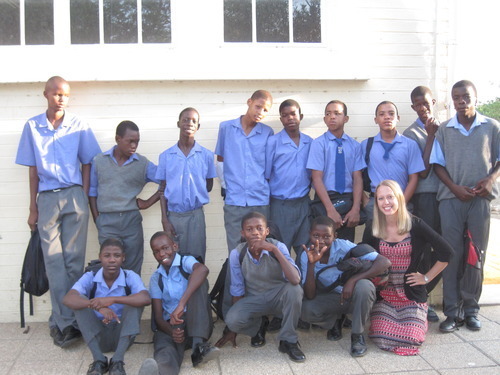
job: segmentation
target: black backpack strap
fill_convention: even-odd
[[[183,265],[184,255],[180,254],[179,253],[180,259],[180,266],[179,268],[180,272],[184,278],[188,280],[190,276],[190,274],[184,270]]]
[[[365,164],[366,164],[368,168],[368,166],[370,159],[370,153],[373,145],[374,139],[374,137],[369,137],[367,141],[366,151],[365,158]]]
[[[123,269],[125,276],[125,282],[126,284],[124,288],[125,290],[126,296],[129,296],[131,293],[131,289],[129,285],[127,283],[127,270]],[[95,298],[95,296],[97,288],[97,282],[93,281],[93,286],[89,294],[89,300]],[[98,271],[99,270],[95,270],[94,272],[93,270],[93,275],[95,278],[95,276]]]

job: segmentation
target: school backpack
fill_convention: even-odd
[[[102,268],[102,264],[100,260],[96,259],[95,260],[91,260],[86,267],[85,266],[84,272],[92,272],[94,277],[95,277],[96,273]],[[123,270],[125,274],[125,282],[126,284],[124,288],[127,297],[131,294],[131,289],[129,285],[127,283],[128,270],[123,269]],[[98,283],[94,281],[93,286],[89,294],[88,298],[89,300],[95,298],[95,295]]]
[[[371,180],[368,173],[368,167],[370,160],[370,153],[373,145],[374,137],[369,137],[367,141],[365,157],[365,163],[367,167],[362,170],[363,190],[370,193],[371,191]]]
[[[33,296],[41,296],[49,290],[49,285],[46,273],[40,237],[38,230],[36,229],[31,232],[31,236],[25,255],[22,268],[20,284],[20,312],[21,328],[25,328],[24,305],[24,292],[29,293],[30,316],[34,315],[33,300]]]

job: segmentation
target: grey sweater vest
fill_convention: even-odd
[[[287,282],[284,278],[283,271],[279,262],[276,258],[268,254],[262,256],[258,264],[256,264],[248,257],[246,243],[242,243],[237,248],[239,252],[244,251],[245,253],[241,266],[242,272],[245,282],[246,295],[259,295],[277,287],[283,286],[283,284]],[[267,241],[276,245],[277,241],[273,239],[266,239]]]
[[[497,121],[486,117],[487,122],[480,125],[474,128],[469,136],[464,136],[457,128],[446,127],[449,120],[443,123],[436,134],[436,138],[440,145],[445,157],[446,165],[446,169],[454,183],[463,186],[474,187],[478,181],[486,177],[492,170],[496,163],[499,148],[500,136],[500,127]],[[438,200],[455,198],[452,192],[442,183],[440,183],[438,194]],[[498,184],[494,184],[492,195],[487,198],[490,200],[498,196]]]
[[[417,187],[415,193],[438,193],[439,179],[434,172],[433,167],[431,167],[430,171],[426,178],[419,178]],[[427,133],[425,129],[420,126],[417,122],[415,122],[403,132],[403,135],[417,142],[422,153],[423,154],[425,148],[427,137]]]
[[[97,207],[99,212],[107,213],[114,212],[122,212],[134,210],[138,210],[136,199],[137,195],[141,192],[146,182],[146,174],[148,162],[147,158],[138,154],[139,159],[133,161],[127,165],[119,166],[115,163],[109,155],[99,154],[94,158],[93,165],[97,173],[98,183]]]

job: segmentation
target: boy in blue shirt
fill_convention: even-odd
[[[90,181],[89,200],[92,215],[98,230],[99,242],[101,243],[107,238],[118,238],[124,243],[125,259],[123,268],[132,270],[140,275],[143,261],[144,245],[141,209],[145,209],[149,207],[160,199],[161,192],[156,192],[147,201],[136,197],[148,182],[158,182],[155,178],[157,167],[145,157],[136,152],[140,139],[139,127],[131,121],[123,121],[116,127],[116,145],[109,150],[95,157],[92,164]]]
[[[324,121],[328,128],[327,132],[313,141],[306,167],[312,171],[312,179],[315,191],[315,196],[312,208],[313,217],[325,215],[331,218],[338,229],[338,237],[354,241],[355,227],[359,224],[363,185],[361,171],[365,166],[360,144],[344,132],[345,125],[349,120],[346,104],[338,100],[332,100],[326,105]]]
[[[195,141],[195,135],[200,126],[200,116],[196,109],[189,107],[181,111],[177,125],[180,130],[179,141],[160,155],[158,169],[156,176],[161,182],[161,190],[164,186],[164,195],[161,199],[162,224],[163,228],[172,238],[176,238],[181,253],[188,253],[195,256],[200,256],[204,262],[206,251],[206,227],[203,206],[209,202],[209,193],[213,186],[213,179],[216,175],[213,153]]]
[[[295,100],[287,99],[281,103],[279,108],[280,118],[284,129],[268,139],[266,150],[266,177],[269,181],[271,199],[270,204],[270,220],[279,228],[282,242],[290,249],[294,248],[297,255],[300,251],[302,245],[308,242],[309,222],[309,207],[310,203],[309,194],[311,183],[311,174],[306,165],[312,138],[300,132],[300,123],[303,118],[299,104]]]
[[[85,258],[89,211],[87,194],[89,187],[90,164],[94,156],[101,152],[93,133],[87,124],[66,110],[70,94],[70,87],[67,81],[57,75],[47,81],[44,92],[48,105],[46,112],[30,119],[25,125],[20,141],[16,159],[17,164],[29,166],[30,211],[28,223],[31,230],[39,229],[47,276],[49,281],[52,312],[49,321],[50,333],[56,346],[68,347],[81,336],[72,310],[63,305],[62,301],[65,295],[82,274]]]
[[[87,375],[97,375],[104,374],[109,370],[109,375],[121,375],[126,373],[124,369],[124,355],[126,351],[133,343],[136,336],[140,331],[140,320],[144,306],[149,305],[151,301],[148,293],[139,275],[132,271],[121,269],[125,256],[122,242],[114,237],[103,241],[98,255],[103,267],[96,272],[87,272],[78,280],[64,298],[63,303],[75,311],[76,318],[85,341],[94,359],[88,370]],[[109,363],[103,352],[115,351]]]
[[[158,364],[159,375],[175,375],[179,373],[184,354],[186,337],[191,337],[193,341],[193,352],[191,356],[193,367],[197,366],[201,363],[216,358],[219,354],[219,349],[213,347],[205,341],[210,338],[212,330],[211,312],[208,299],[208,283],[206,279],[209,271],[205,265],[198,262],[193,256],[177,254],[178,246],[169,236],[168,232],[157,232],[151,237],[150,244],[155,258],[160,265],[150,278],[150,290],[152,301],[153,318],[157,328],[154,335],[154,357]]]
[[[375,285],[367,279],[378,275],[389,269],[390,261],[373,250],[359,258],[373,261],[371,268],[365,272],[358,273],[348,279],[344,286],[339,286],[328,292],[317,289],[317,275],[322,269],[338,263],[357,244],[341,239],[336,239],[335,230],[335,224],[332,219],[326,216],[319,216],[311,223],[310,239],[311,245],[309,249],[305,248],[301,255],[302,284],[305,298],[302,304],[302,320],[318,325],[327,330],[327,340],[337,341],[342,338],[342,320],[338,319],[342,314],[350,313],[352,317],[351,356],[358,357],[365,355],[367,348],[363,334],[365,325],[376,297]],[[334,283],[343,273],[336,266],[323,271],[319,277],[322,285],[328,286]]]

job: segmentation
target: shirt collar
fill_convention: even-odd
[[[247,137],[251,135],[254,131],[258,134],[262,133],[262,125],[264,125],[260,122],[258,122],[250,132],[247,136],[246,134]],[[241,120],[243,116],[241,116],[235,121],[231,122],[231,125],[235,127],[240,129],[243,133],[244,134],[242,125]]]
[[[284,128],[280,133],[281,135],[281,140],[282,144],[291,144],[295,145],[295,142],[294,142]],[[309,143],[309,140],[307,139],[306,138],[302,132],[300,132],[299,146],[300,145]]]
[[[402,141],[402,135],[398,132],[397,132],[395,137],[391,143],[401,143]],[[381,142],[383,142],[388,143],[382,139],[380,132],[374,137],[374,141]]]
[[[39,126],[48,128],[53,131],[55,131],[58,129],[55,129],[48,119],[47,114],[47,112],[45,112],[44,115],[45,123],[40,123]],[[71,123],[69,120],[67,120],[69,116],[67,111],[65,111],[62,123],[60,124],[58,128],[61,127],[68,127],[72,124]]]
[[[416,121],[415,121],[423,130],[425,127],[425,126],[423,122],[422,122],[420,118],[417,117]]]
[[[115,157],[114,156],[114,151],[117,146],[115,145],[110,149],[102,153],[110,157],[117,163],[117,161]],[[128,163],[134,160],[138,160],[139,158],[137,154],[135,153],[133,154],[132,154],[126,162],[127,163]]]
[[[172,154],[177,154],[182,156],[185,157],[184,153],[182,151],[179,147],[178,142],[170,149],[169,153]],[[191,155],[195,152],[201,152],[202,150],[200,145],[195,141],[195,142],[192,149],[190,151],[188,155],[188,157]]]
[[[340,139],[336,137],[329,131],[328,131],[324,133],[328,140],[333,141],[336,139]],[[341,137],[339,138],[343,140],[343,141],[348,139],[346,134],[344,131]]]
[[[172,269],[172,267],[180,267],[181,263],[181,256],[177,253],[176,253],[173,261],[170,267],[170,272]],[[159,270],[159,271],[164,277],[168,277],[167,271],[166,271],[165,267],[162,266],[164,265],[160,265]]]
[[[487,122],[486,118],[483,115],[476,111],[476,115],[474,120],[469,130],[469,132],[475,127]],[[454,115],[447,124],[446,127],[453,127],[458,129],[462,128],[465,129],[462,124],[459,123],[458,119],[458,115]]]
[[[124,270],[120,268],[120,273],[116,280],[113,283],[112,287],[108,289],[114,289],[114,287],[121,286],[126,286],[125,275]],[[106,283],[103,276],[103,268],[102,268],[97,271],[97,272],[94,277],[94,281],[102,284],[106,284]]]

